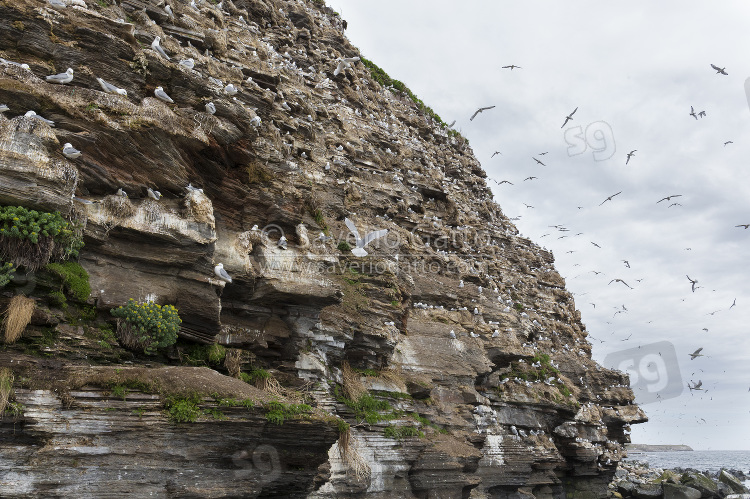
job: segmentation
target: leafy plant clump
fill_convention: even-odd
[[[338,244],[337,249],[342,252],[346,252],[351,251],[351,246],[345,241],[343,241]]]
[[[338,386],[335,389],[336,400],[344,404],[354,411],[356,419],[365,421],[369,424],[375,424],[380,421],[396,419],[397,415],[392,409],[391,405],[386,401],[378,399],[368,393],[364,394],[354,401],[344,396],[341,392]]]
[[[1,288],[8,284],[14,277],[15,269],[12,263],[4,263],[0,262],[0,288]]]
[[[412,426],[391,426],[384,427],[384,437],[400,440],[404,438],[413,437],[417,437],[422,438],[426,435],[416,427]]]
[[[166,347],[175,343],[181,322],[177,309],[171,305],[162,306],[151,302],[140,304],[131,298],[126,305],[111,310],[112,315],[121,319],[118,323],[118,333],[120,339],[127,348],[142,349],[147,356],[155,353],[156,349]]]
[[[68,261],[61,263],[51,263],[46,266],[47,270],[61,278],[65,288],[78,302],[85,302],[91,293],[89,281],[89,276],[85,269],[77,262]]]
[[[254,369],[248,372],[240,372],[240,379],[246,383],[254,385],[258,382],[262,380],[270,378],[270,373],[264,369],[260,368],[258,369]]]
[[[202,399],[197,395],[191,395],[182,398],[174,397],[168,398],[165,402],[165,407],[167,411],[169,419],[174,422],[179,423],[195,422],[202,412],[198,406]]]
[[[266,406],[266,419],[270,422],[279,425],[283,424],[285,420],[293,419],[297,417],[306,415],[312,412],[312,407],[306,404],[286,404],[276,401],[271,401]]]
[[[32,271],[37,270],[53,260],[65,260],[72,257],[77,257],[80,250],[83,246],[82,238],[77,227],[65,220],[59,212],[50,213],[31,210],[22,207],[4,206],[0,208],[0,259],[11,262],[16,266],[23,266]]]

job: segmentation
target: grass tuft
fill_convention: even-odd
[[[17,295],[11,299],[5,314],[5,318],[3,322],[5,333],[5,342],[11,344],[19,339],[31,320],[35,307],[35,301],[22,295]]]

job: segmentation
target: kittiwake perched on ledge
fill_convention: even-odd
[[[159,86],[154,90],[154,95],[159,99],[165,102],[170,103],[174,103],[174,101],[164,92],[163,87]]]
[[[155,191],[150,188],[147,188],[147,193],[148,197],[157,201],[162,197],[161,193],[159,191]]]
[[[182,60],[180,60],[179,63],[182,66],[187,68],[188,69],[192,70],[194,67],[194,59],[190,58]]]
[[[36,114],[33,110],[30,110],[26,112],[24,116],[27,117],[36,118],[48,124],[49,126],[54,127],[54,121],[50,120],[48,120]]]
[[[97,80],[104,92],[110,93],[117,94],[127,97],[127,92],[125,89],[119,88],[109,83],[102,79],[97,77]]]
[[[81,156],[81,151],[78,150],[73,147],[71,143],[65,143],[62,151],[64,156],[70,159],[75,159]]]
[[[25,63],[19,63],[1,58],[0,59],[0,63],[9,65],[13,65],[27,70],[31,69],[29,65]]]
[[[73,79],[73,68],[67,68],[66,72],[54,75],[50,75],[46,77],[46,81],[51,83],[64,84],[70,83]]]
[[[213,102],[208,102],[205,106],[205,108],[206,112],[212,115],[215,114],[216,110],[215,106]]]
[[[279,240],[277,244],[278,248],[286,250],[287,249],[287,245],[288,243],[286,237],[282,235]]]
[[[227,95],[233,95],[237,94],[238,90],[232,83],[230,83],[225,86],[224,91]]]
[[[0,104],[0,113],[3,113],[9,110],[9,107],[5,104]]]
[[[126,192],[121,188],[118,188],[115,195],[120,197],[124,197],[127,198],[128,196]]]
[[[169,61],[171,59],[160,45],[160,40],[161,40],[160,36],[156,36],[153,41],[150,47],[160,55]]]
[[[214,268],[214,272],[217,277],[221,280],[228,283],[232,283],[232,279],[224,269],[223,267],[223,263],[218,263]]]
[[[367,256],[367,253],[364,248],[371,242],[387,235],[389,229],[383,229],[367,233],[365,237],[361,238],[357,228],[353,222],[349,219],[345,217],[345,223],[346,225],[354,236],[356,240],[356,247],[351,250],[351,253],[356,256],[361,257]]]

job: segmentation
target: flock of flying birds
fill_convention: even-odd
[[[688,383],[688,387],[691,393],[694,391],[706,391],[702,386],[702,380],[696,382]],[[469,117],[472,122],[479,114],[497,107],[493,105],[479,108]],[[696,112],[693,106],[691,106],[689,115],[697,120],[706,116],[706,110]],[[574,120],[574,116],[578,109],[578,106],[573,111],[566,115],[560,128],[564,128],[570,121]],[[698,285],[698,280],[686,275],[693,293],[703,287]],[[672,199],[682,197],[682,194],[670,194],[656,201],[656,205],[665,201],[669,203]],[[704,349],[702,347],[689,354],[691,361],[704,355],[700,352]],[[619,278],[611,279],[609,284],[620,283],[629,288],[633,289],[627,282]],[[598,205],[601,206],[607,202],[612,201],[617,196],[623,193],[620,191],[609,196]],[[715,70],[717,74],[728,75],[725,68],[721,68],[711,63],[711,67]],[[634,157],[637,150],[632,150],[626,154],[625,165],[629,164],[630,160]],[[561,225],[553,225],[549,227],[555,228],[561,232],[566,232],[570,230]],[[502,69],[507,69],[511,70],[523,68],[514,64],[502,66]],[[531,157],[535,162],[543,167],[547,165],[537,157]],[[492,179],[498,185],[506,184],[515,185],[507,180],[499,181]],[[750,228],[750,223],[746,224],[739,224],[734,227],[747,229]],[[622,304],[622,309],[615,312],[615,316],[620,313],[624,313],[629,310]],[[666,207],[670,208],[676,206],[683,206],[678,202],[673,202]],[[539,177],[529,176],[523,180],[525,181],[535,180]],[[491,158],[503,154],[499,151],[494,151]],[[626,267],[630,268],[630,263],[626,260],[622,260]],[[729,308],[730,309],[736,306],[736,298]],[[591,244],[599,248],[601,246],[591,240]],[[599,340],[590,336],[590,338],[602,343],[606,340]],[[725,147],[733,142],[727,141],[723,143]],[[620,341],[628,341],[632,335],[631,335]],[[544,156],[548,152],[542,152],[537,156]],[[523,203],[528,208],[533,208],[533,206]],[[714,316],[719,310],[709,313]],[[563,235],[558,238],[561,239],[567,237],[567,235]],[[601,272],[595,271],[590,271],[596,274],[601,274]],[[595,304],[591,303],[592,307],[596,308]],[[550,234],[546,234],[540,237],[545,237]],[[568,251],[569,254],[575,251]],[[703,331],[708,331],[705,327]],[[584,208],[579,206],[578,209]],[[639,283],[642,279],[637,280]],[[517,220],[517,218],[510,220]]]

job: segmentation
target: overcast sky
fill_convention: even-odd
[[[601,363],[610,354],[633,348],[650,353],[654,342],[672,343],[679,361],[642,369],[641,384],[653,368],[653,382],[682,380],[683,393],[642,405],[652,421],[633,427],[632,440],[639,443],[687,444],[696,449],[748,449],[750,445],[750,266],[750,231],[734,226],[750,223],[750,104],[744,88],[750,72],[750,5],[747,1],[697,2],[676,1],[584,2],[494,1],[490,2],[326,0],[348,23],[347,36],[363,55],[406,84],[421,99],[467,138],[485,170],[496,201],[524,235],[554,252],[557,269],[565,279],[592,338],[594,358]],[[701,380],[706,392],[689,392],[686,383]],[[468,120],[477,108],[493,105],[497,107]],[[690,360],[689,354],[701,346],[705,356]],[[572,121],[562,128],[566,116],[577,108]],[[711,63],[726,69],[727,75],[717,74]],[[686,275],[699,282],[694,293]],[[706,117],[690,117],[691,106]],[[675,194],[682,195],[657,204],[658,199]],[[561,224],[570,232],[558,232],[554,225]],[[607,284],[618,277],[634,289],[617,282]],[[523,69],[500,69],[513,63]],[[626,166],[626,154],[637,151]],[[607,197],[622,193],[600,206]]]

